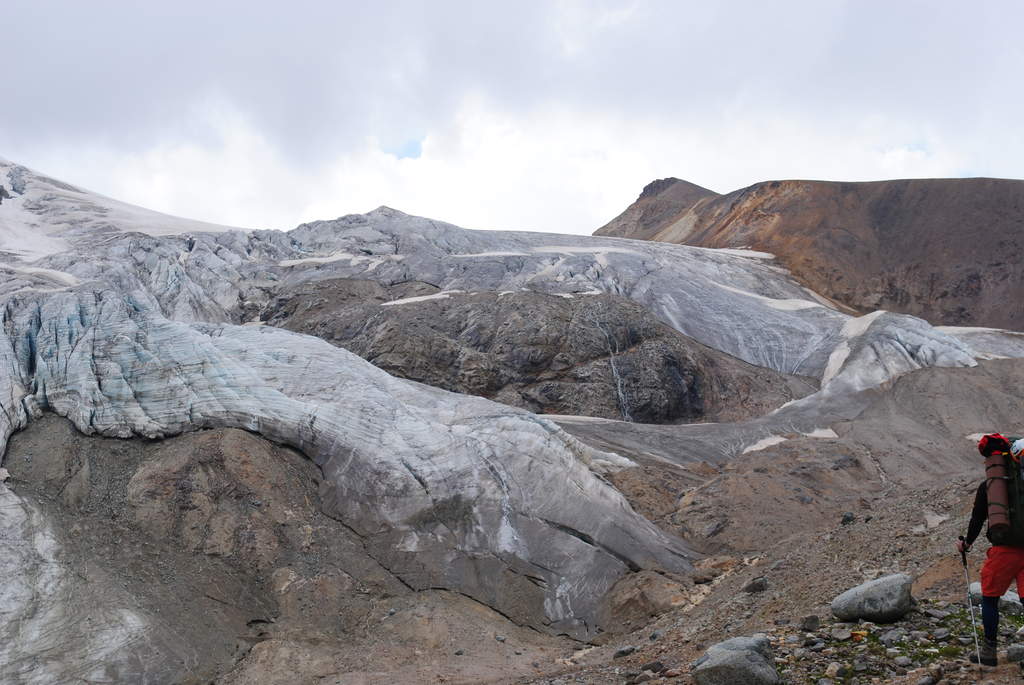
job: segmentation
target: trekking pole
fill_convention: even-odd
[[[967,590],[967,597],[971,618],[972,633],[976,647],[976,652],[979,668],[981,665],[980,646],[978,640],[972,599],[970,593],[970,585],[966,555],[966,545],[964,536],[959,536],[959,540],[965,543],[963,547],[960,551],[962,563],[964,571]]]

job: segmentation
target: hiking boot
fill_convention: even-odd
[[[996,667],[998,663],[997,654],[997,643],[984,638],[980,644],[980,664],[988,666]],[[973,663],[978,663],[978,654],[970,654],[970,661]]]

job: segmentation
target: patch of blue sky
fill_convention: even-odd
[[[414,159],[419,158],[422,154],[422,146],[423,138],[419,139],[409,139],[396,146],[387,146],[383,148],[384,152],[394,155],[399,159]]]

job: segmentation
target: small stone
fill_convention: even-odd
[[[800,624],[800,630],[803,632],[812,632],[818,630],[821,624],[820,617],[816,615],[809,615],[802,618]]]
[[[629,655],[636,651],[636,646],[625,646],[618,649],[613,655],[613,659],[621,658]]]
[[[853,661],[853,670],[856,672],[861,672],[866,671],[870,667],[869,663],[860,659],[858,659]]]
[[[910,666],[913,662],[910,658],[904,655],[896,657],[893,661],[894,664],[901,667],[906,667]]]
[[[388,616],[394,616],[397,612],[398,611],[394,608],[390,608],[387,613]]]
[[[664,678],[674,678],[682,676],[683,672],[682,670],[677,668],[673,668],[666,671],[661,674]]]
[[[925,675],[916,681],[916,685],[936,685],[938,681],[934,677],[930,675]]]
[[[1010,644],[1006,651],[1006,658],[1008,662],[1017,662],[1024,661],[1024,644]]]
[[[632,678],[629,682],[634,684],[647,682],[652,680],[657,677],[657,675],[646,671]]]
[[[902,628],[897,628],[890,631],[886,631],[879,639],[885,646],[890,647],[894,645],[895,643],[900,642],[906,637],[906,633]]]
[[[937,628],[933,633],[933,639],[940,641],[947,640],[950,636],[950,630],[946,628]]]
[[[841,664],[837,662],[831,662],[826,668],[825,674],[827,678],[836,678],[842,668]]]
[[[834,681],[828,678],[822,678],[817,681],[817,685],[834,685]]]
[[[516,654],[514,655],[522,655],[524,651],[516,649],[514,653]]]
[[[495,635],[495,640],[501,643],[503,643],[506,641],[506,637],[502,635]]]
[[[465,650],[461,648],[455,650],[454,655],[459,656],[461,656],[465,654]]]
[[[655,673],[659,673],[667,669],[662,662],[658,661],[654,661],[641,666],[641,671],[649,671]]]
[[[837,629],[833,629],[831,632],[831,637],[837,640],[844,641],[850,639],[852,635],[852,631],[842,628]]]
[[[855,515],[851,512],[844,512],[841,519],[841,525],[849,525],[855,521]]]
[[[663,636],[663,631],[659,630],[654,630],[649,637],[649,641],[655,641],[659,639]]]
[[[767,579],[762,576],[750,580],[743,588],[743,591],[749,593],[757,593],[764,592],[768,587]]]

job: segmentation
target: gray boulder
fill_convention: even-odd
[[[1017,592],[1009,589],[1000,597],[999,604],[999,609],[1001,613],[1012,615],[1018,615],[1024,613],[1024,608],[1020,597]],[[982,599],[982,592],[980,582],[972,582],[969,589],[971,602],[980,606]]]
[[[763,633],[750,637],[737,637],[713,645],[695,663],[692,671],[696,685],[774,685],[782,682],[775,668],[768,638]]]
[[[845,592],[834,599],[831,605],[832,613],[841,620],[848,621],[863,619],[875,622],[890,623],[899,619],[911,609],[913,602],[910,590],[913,581],[911,577],[905,574],[893,574],[864,583]]]

